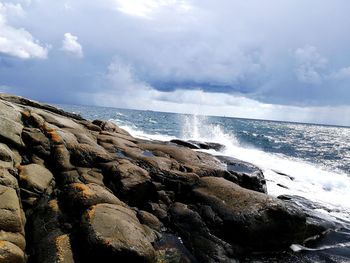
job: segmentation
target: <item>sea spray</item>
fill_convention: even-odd
[[[255,164],[262,169],[267,180],[268,191],[272,196],[286,195],[297,195],[322,204],[323,208],[318,209],[323,215],[340,217],[350,222],[349,210],[350,206],[350,181],[349,177],[350,167],[350,128],[279,122],[263,121],[216,117],[209,117],[144,111],[124,110],[117,110],[124,115],[115,114],[115,109],[90,107],[72,110],[83,113],[92,112],[86,117],[95,118],[114,119],[120,126],[128,131],[134,136],[146,139],[168,141],[175,138],[190,139],[215,142],[225,145],[225,149],[221,152],[210,151],[210,153],[231,156]],[[150,117],[159,123],[149,122]]]

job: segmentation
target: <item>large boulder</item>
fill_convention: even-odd
[[[315,233],[315,228],[307,224],[306,215],[299,209],[296,206],[290,205],[270,196],[243,188],[222,178],[206,177],[200,179],[200,183],[193,189],[193,201],[203,206],[209,206],[215,215],[205,219],[213,232],[223,239],[233,244],[239,244],[246,249],[259,250],[272,250],[285,248],[294,243],[302,242],[307,238],[320,233]]]
[[[152,235],[148,229],[139,222],[134,212],[128,208],[119,205],[103,204],[100,204],[93,206],[84,214],[82,222],[83,231],[85,235],[84,239],[87,241],[90,248],[91,256],[97,260],[125,262],[153,262],[155,254],[155,252],[151,243],[152,239]]]

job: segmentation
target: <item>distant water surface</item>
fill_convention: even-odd
[[[269,193],[276,196],[282,194],[295,194],[324,204],[329,207],[331,214],[345,218],[350,221],[350,128],[320,125],[245,119],[222,117],[211,117],[149,111],[132,110],[89,106],[58,105],[66,110],[77,113],[90,120],[97,119],[111,120],[137,137],[166,141],[175,138],[217,142],[226,145],[224,152],[212,154],[223,154],[235,157],[255,164],[263,170],[268,182],[268,189]],[[281,173],[294,178],[293,182]]]

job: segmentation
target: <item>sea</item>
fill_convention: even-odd
[[[321,217],[335,220],[341,223],[341,239],[338,234],[335,240],[318,244],[312,248],[308,248],[298,245],[291,248],[297,251],[321,251],[328,256],[320,258],[318,253],[315,261],[304,261],[308,262],[350,262],[350,127],[346,127],[312,124],[236,118],[171,113],[90,106],[57,105],[65,110],[79,114],[85,118],[91,120],[97,119],[110,120],[136,137],[151,140],[169,141],[176,138],[181,139],[220,143],[226,147],[220,152],[207,150],[210,154],[230,156],[254,164],[262,169],[267,182],[268,194],[273,196],[288,195],[299,196],[320,205],[312,207]]]

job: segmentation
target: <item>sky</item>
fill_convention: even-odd
[[[24,96],[37,100],[52,103],[94,105],[200,114],[345,125],[350,126],[350,15],[350,0],[135,0],[4,0],[0,0],[0,91]]]

